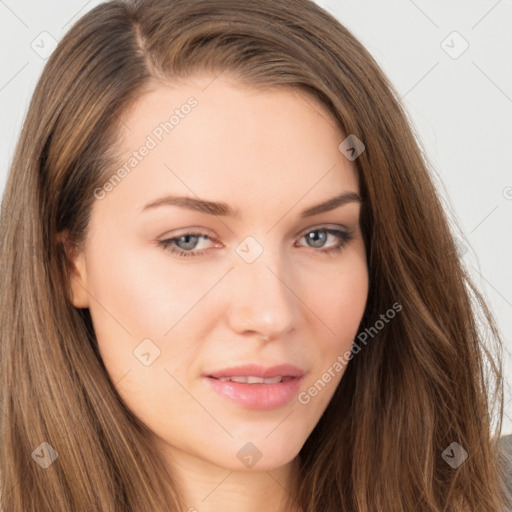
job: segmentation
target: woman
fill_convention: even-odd
[[[391,85],[362,45],[332,17],[310,1],[158,0],[104,2],[78,21],[51,55],[34,94],[5,189],[1,222],[3,275],[2,304],[2,508],[7,511],[49,510],[140,511],[188,510],[347,511],[503,511],[506,468],[498,451],[502,412],[501,342],[493,318],[458,259],[454,238],[419,147]],[[490,328],[488,340],[477,327],[480,320]],[[491,419],[496,413],[500,423],[492,433]]]

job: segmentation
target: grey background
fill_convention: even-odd
[[[366,46],[389,77],[401,96],[419,140],[435,170],[435,178],[446,202],[467,238],[459,244],[464,262],[488,301],[496,317],[505,342],[506,411],[503,433],[512,433],[512,275],[510,268],[512,255],[512,0],[459,0],[450,2],[418,0],[317,0],[318,4],[330,11]],[[80,16],[101,2],[80,0],[35,2],[31,1],[0,0],[0,109],[0,193],[4,187],[7,171],[33,90],[52,46]]]

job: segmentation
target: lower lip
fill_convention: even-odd
[[[282,382],[274,384],[253,384],[241,383],[230,381],[222,381],[208,376],[206,379],[214,390],[221,395],[246,408],[264,410],[279,408],[291,401],[297,394],[300,388],[302,378],[298,377],[294,377]]]

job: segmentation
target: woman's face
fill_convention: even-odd
[[[359,225],[360,203],[352,198],[337,204],[328,202],[344,193],[359,193],[355,167],[338,149],[345,138],[325,109],[314,98],[286,89],[256,89],[221,77],[200,76],[175,86],[156,86],[122,115],[121,159],[107,182],[97,189],[84,251],[75,257],[76,275],[72,284],[74,306],[89,308],[104,365],[126,406],[155,433],[155,441],[170,460],[179,454],[232,470],[269,469],[284,466],[295,457],[324,412],[346,367],[338,361],[351,347],[366,305],[368,282],[365,249]]]

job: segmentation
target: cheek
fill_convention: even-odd
[[[353,340],[365,309],[368,293],[369,281],[366,261],[363,254],[355,252],[347,256],[347,260],[337,266],[333,265],[332,270],[325,270],[309,280],[309,284],[305,294],[311,304],[311,309],[319,314],[317,321],[323,323],[327,334],[327,338],[337,340],[333,343],[345,345],[347,341]]]
[[[353,252],[341,265],[329,272],[324,272],[314,277],[315,285],[311,280],[303,295],[308,297],[308,307],[317,314],[309,316],[309,323],[315,326],[315,346],[313,352],[315,361],[314,370],[305,383],[306,387],[317,386],[312,392],[314,396],[321,394],[313,407],[323,408],[331,397],[341,379],[349,361],[346,354],[350,351],[365,310],[368,294],[369,279],[364,252]],[[316,385],[320,378],[321,382]]]
[[[180,387],[169,374],[175,375],[181,382],[186,369],[195,368],[204,333],[212,315],[200,300],[218,279],[217,274],[212,275],[210,279],[204,276],[199,278],[192,268],[188,271],[176,272],[176,266],[166,265],[162,254],[157,257],[151,252],[125,248],[121,251],[107,250],[89,255],[88,287],[95,300],[91,300],[90,310],[101,356],[113,383],[122,391],[127,403],[137,408],[137,404],[156,404],[161,400],[165,403],[171,394],[177,401],[176,389]]]
[[[160,339],[183,320],[218,278],[216,274],[209,279],[204,276],[198,277],[197,272],[181,271],[166,260],[166,255],[158,252],[162,249],[143,250],[125,247],[122,251],[104,251],[91,255],[88,273],[89,290],[96,300],[91,300],[91,314],[96,318],[100,333],[103,325],[113,326],[115,334],[120,332],[114,324],[124,328],[124,334],[129,333],[133,340],[155,337]]]
[[[129,409],[137,416],[148,420],[151,425],[160,425],[160,419],[168,429],[181,418],[194,405],[187,393],[177,382],[183,382],[183,372],[193,364],[197,346],[194,342],[194,330],[184,331],[188,325],[186,313],[207,289],[207,284],[191,286],[182,273],[175,272],[171,275],[161,264],[155,265],[148,256],[126,250],[119,253],[105,251],[90,258],[91,270],[88,274],[91,294],[95,297],[90,308],[101,357],[113,384]],[[171,404],[180,410],[180,415],[169,415],[165,408]]]

